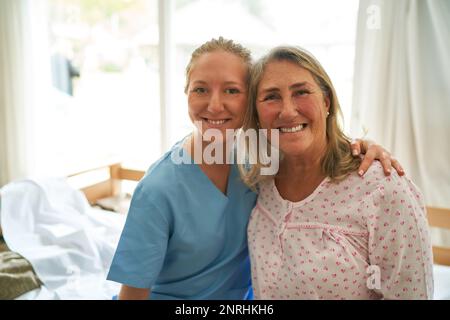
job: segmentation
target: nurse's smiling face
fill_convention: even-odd
[[[208,129],[219,129],[225,138],[226,129],[236,129],[241,128],[247,103],[247,78],[248,68],[240,56],[221,50],[217,50],[211,52],[205,53],[196,59],[189,76],[189,84],[187,89],[190,121],[202,123],[202,134]]]
[[[286,156],[305,156],[320,157],[325,150],[326,144],[326,119],[329,106],[329,99],[324,97],[322,91],[310,72],[296,64],[288,61],[274,61],[267,64],[257,90],[256,106],[261,129],[279,129],[279,148]]]

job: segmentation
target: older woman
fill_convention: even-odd
[[[399,176],[395,171],[391,176],[383,176],[381,164],[371,166],[363,179],[356,173],[361,160],[351,156],[348,140],[338,125],[338,116],[341,112],[336,94],[330,79],[317,60],[305,50],[292,47],[277,47],[253,66],[249,91],[250,107],[244,123],[244,128],[279,130],[279,141],[269,141],[278,147],[282,155],[279,173],[273,177],[260,176],[261,165],[256,165],[249,171],[242,170],[246,183],[259,191],[258,202],[252,212],[248,228],[248,237],[255,297],[261,299],[430,299],[433,290],[431,249],[422,195],[409,178]]]

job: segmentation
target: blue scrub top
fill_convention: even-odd
[[[175,152],[179,155],[190,157],[179,142],[150,168],[135,190],[127,218],[107,279],[138,288],[152,288],[150,299],[246,299],[250,285],[250,265],[247,246],[247,227],[250,214],[256,202],[256,194],[246,187],[240,179],[237,165],[231,165],[226,196],[215,186],[196,164],[175,164],[170,156]]]

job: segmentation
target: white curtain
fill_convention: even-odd
[[[38,123],[39,107],[44,104],[49,91],[50,77],[50,71],[48,49],[48,39],[46,13],[46,0],[0,0],[0,187],[10,181],[34,174],[34,164],[36,152],[34,141],[36,137],[35,123]]]
[[[424,193],[427,205],[450,207],[450,20],[450,1],[446,0],[360,0],[355,61],[354,92],[352,115],[352,136],[360,136],[366,130],[367,136],[382,144],[396,156],[404,166],[408,174]]]

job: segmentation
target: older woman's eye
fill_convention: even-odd
[[[299,91],[295,91],[294,94],[294,95],[299,96],[304,96],[310,94],[310,91],[308,90],[297,90]]]
[[[274,94],[270,94],[268,95],[263,97],[262,101],[267,101],[276,100],[278,97],[278,95]]]

